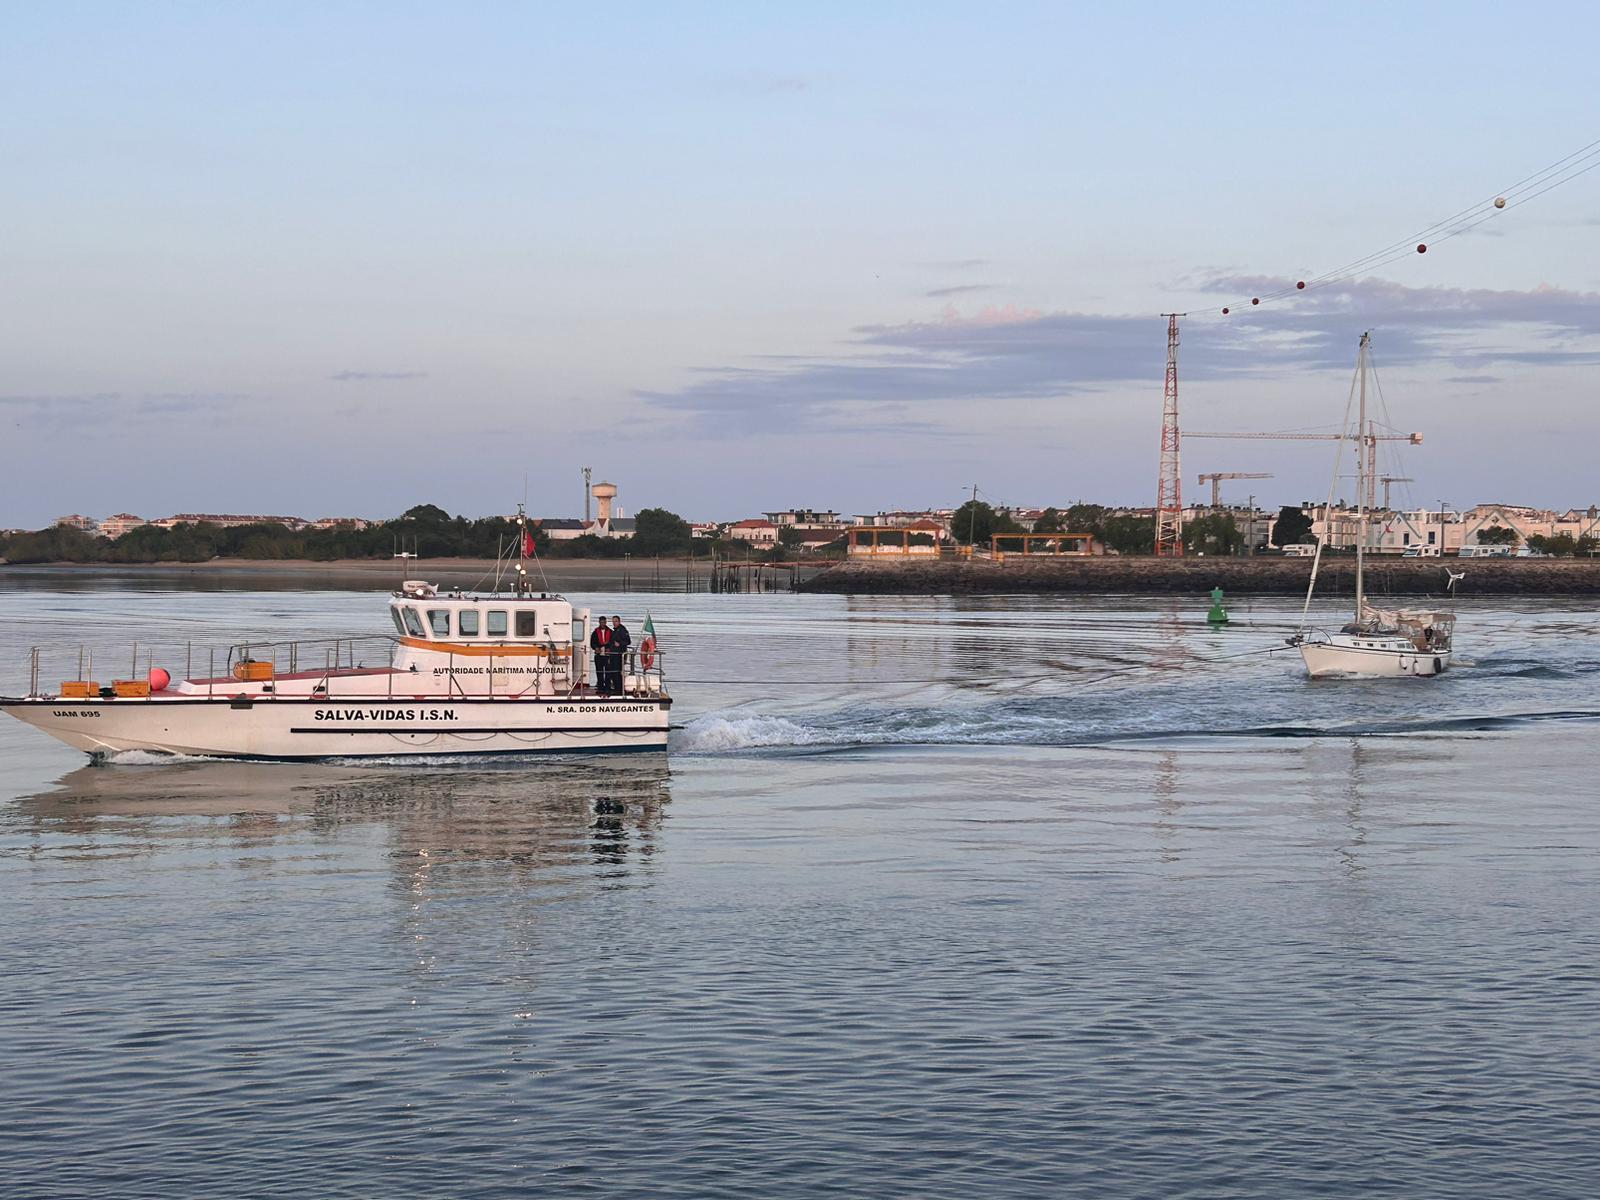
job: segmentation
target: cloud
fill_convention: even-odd
[[[965,284],[938,288],[927,291],[925,295],[930,298],[945,298],[965,294],[994,290],[995,285],[983,284]]]
[[[806,428],[848,430],[853,422],[878,420],[889,406],[900,406],[930,428],[942,428],[939,409],[1001,401],[1057,398],[1093,392],[1134,381],[1159,385],[1165,359],[1166,324],[1155,315],[1035,311],[990,307],[966,317],[949,305],[936,320],[857,326],[842,353],[834,357],[703,369],[683,388],[639,393],[646,404],[695,420],[706,430],[730,434]],[[1196,314],[1183,326],[1182,373],[1189,379],[1279,379],[1310,371],[1351,369],[1360,332],[1374,328],[1379,366],[1447,365],[1471,373],[1498,363],[1552,366],[1600,364],[1600,294],[1542,286],[1528,291],[1410,287],[1372,278],[1331,285],[1224,319],[1219,310]],[[1203,291],[1228,296],[1268,294],[1293,285],[1293,279],[1216,274],[1201,282]]]
[[[989,259],[973,257],[948,260],[938,260],[925,263],[922,265],[935,270],[946,271],[961,271],[977,269],[989,265]]]
[[[1451,384],[1468,385],[1489,385],[1501,382],[1501,377],[1493,374],[1471,374],[1445,377],[1443,382]]]
[[[331,381],[346,382],[394,381],[424,379],[428,378],[428,373],[420,371],[374,372],[345,370],[333,374],[328,377]]]

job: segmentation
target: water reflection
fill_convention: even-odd
[[[349,843],[370,831],[382,833],[384,850],[410,885],[451,864],[507,864],[519,871],[548,872],[578,867],[600,868],[610,877],[637,871],[656,855],[670,791],[670,772],[664,754],[602,760],[477,766],[277,764],[217,762],[77,768],[40,793],[19,798],[3,817],[11,840],[28,842],[28,857],[121,857],[191,844],[223,845],[242,850],[292,842]]]

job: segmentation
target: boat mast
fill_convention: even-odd
[[[1361,623],[1364,607],[1364,552],[1366,537],[1366,507],[1365,500],[1368,470],[1367,455],[1367,420],[1366,397],[1367,357],[1370,332],[1363,332],[1360,340],[1359,363],[1358,458],[1355,617],[1356,624]]]

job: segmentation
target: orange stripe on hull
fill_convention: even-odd
[[[469,657],[551,657],[559,659],[570,657],[570,652],[558,649],[553,651],[545,645],[475,645],[447,642],[439,642],[402,636],[399,643],[410,648]]]

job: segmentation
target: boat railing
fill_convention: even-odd
[[[624,678],[625,690],[635,694],[660,694],[665,692],[665,665],[663,652],[658,648],[654,648],[648,654],[638,649],[630,649],[626,655]],[[635,686],[627,688],[628,681],[634,681]]]
[[[399,639],[388,635],[279,641],[251,640],[224,647],[135,643],[127,660],[103,646],[77,646],[74,666],[71,650],[29,647],[28,698],[93,699],[114,695],[121,699],[152,699],[158,687],[143,686],[159,674],[173,683],[184,680],[210,698],[236,697],[238,682],[258,684],[268,697],[286,675],[310,683],[313,696],[372,695],[367,686],[340,687],[354,673],[385,672],[384,694],[389,698],[413,694],[407,671],[393,668]],[[514,656],[462,657],[444,650],[446,663],[435,679],[452,696],[514,699],[539,694],[581,698],[597,694],[593,655],[587,646],[550,645],[547,661],[553,670],[529,679],[507,679],[504,669]],[[657,648],[648,653],[634,647],[624,654],[622,673],[623,694],[651,697],[666,694],[666,656]],[[96,677],[96,663],[109,659],[129,668],[102,686]],[[45,679],[77,680],[46,691]]]
[[[238,665],[249,663],[269,663],[274,674],[297,674],[303,671],[320,671],[327,673],[371,667],[386,667],[391,664],[398,639],[391,635],[368,635],[360,637],[340,637],[275,641],[248,641],[234,644],[227,649],[223,673],[230,676]]]

